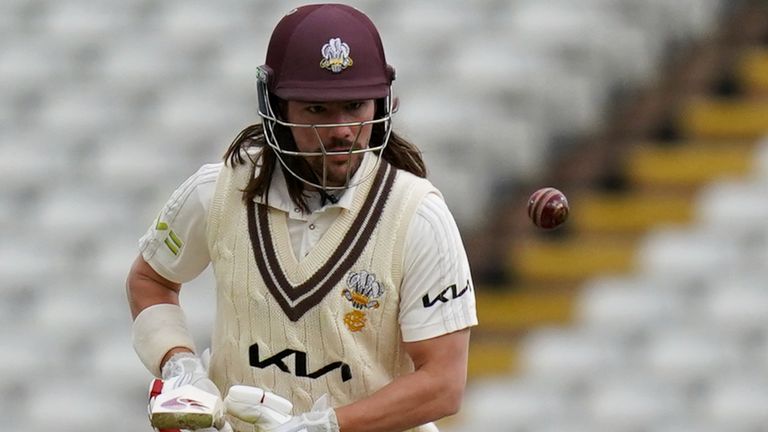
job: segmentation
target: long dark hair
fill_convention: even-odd
[[[247,185],[243,190],[243,202],[249,203],[257,196],[262,196],[268,201],[268,193],[275,169],[280,162],[272,148],[268,145],[264,136],[263,125],[259,123],[248,126],[240,132],[227,149],[223,157],[225,164],[234,166],[252,162],[252,174]],[[416,146],[393,131],[390,135],[387,146],[382,150],[380,156],[394,167],[407,171],[419,177],[426,177],[427,171],[421,152]],[[294,203],[306,213],[310,213],[307,198],[304,192],[307,185],[293,175],[287,174],[285,178],[290,197]],[[291,157],[283,159],[297,173],[310,176],[314,175],[302,157]],[[277,138],[286,144],[288,148],[295,149],[295,143],[289,129],[278,124],[274,126]],[[374,124],[370,140],[373,145],[377,145],[384,139],[385,133],[383,124]],[[250,148],[261,149],[254,158],[246,151]],[[254,172],[259,166],[259,173]]]

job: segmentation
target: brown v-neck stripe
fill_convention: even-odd
[[[394,182],[396,171],[386,161],[381,161],[379,168],[365,202],[343,239],[331,256],[308,280],[295,286],[289,282],[277,256],[269,225],[269,211],[266,205],[253,203],[247,206],[249,232],[257,266],[268,289],[291,321],[296,321],[311,308],[317,305],[351,268],[361,254],[380,218]],[[310,294],[294,305],[290,303]]]

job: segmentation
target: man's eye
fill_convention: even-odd
[[[362,108],[363,104],[362,102],[350,102],[347,107],[349,110],[356,111]]]
[[[325,111],[324,107],[317,105],[313,106],[309,106],[305,109],[309,112],[313,114],[317,114],[321,113]]]

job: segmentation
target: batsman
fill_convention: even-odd
[[[173,193],[139,243],[140,251],[127,277],[127,298],[134,320],[132,328],[134,350],[155,379],[150,382],[149,418],[156,430],[200,430],[294,432],[436,431],[435,421],[459,411],[466,384],[470,328],[477,324],[473,282],[458,227],[440,192],[426,178],[426,167],[419,149],[391,128],[397,105],[392,86],[396,71],[387,62],[379,32],[370,19],[358,9],[340,4],[313,4],[290,10],[276,25],[268,45],[265,63],[256,70],[256,105],[260,121],[242,130],[226,150],[221,162],[204,165]],[[211,264],[216,282],[215,321],[208,350],[196,348],[179,301],[182,285],[197,277]]]

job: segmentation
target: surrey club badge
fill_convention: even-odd
[[[353,66],[353,61],[350,56],[350,49],[347,43],[342,42],[340,38],[331,38],[328,43],[324,44],[321,50],[323,58],[320,63],[320,67],[329,70],[334,73],[339,73],[348,67]]]
[[[342,292],[342,296],[350,302],[353,310],[344,315],[344,323],[351,332],[357,332],[362,330],[366,324],[366,318],[365,311],[378,308],[381,304],[377,299],[384,294],[384,288],[380,282],[376,281],[375,275],[364,271],[350,272],[346,279],[347,287]]]

